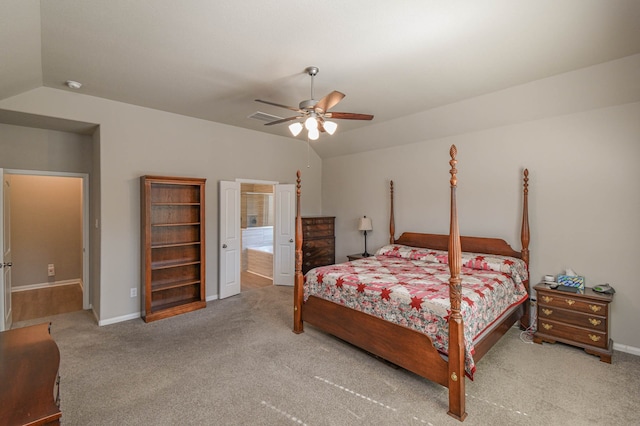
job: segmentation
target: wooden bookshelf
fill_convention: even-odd
[[[142,302],[143,320],[149,322],[206,307],[205,274],[205,179],[156,176],[141,176],[141,185],[142,293]]]

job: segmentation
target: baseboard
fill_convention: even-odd
[[[613,344],[613,349],[618,351],[627,353],[632,354],[638,356],[640,356],[640,348],[630,346],[616,343]]]
[[[273,277],[267,276],[257,272],[249,270],[245,271],[254,275],[256,275],[266,279],[273,280]]]
[[[92,310],[94,315],[95,316],[99,326],[109,325],[130,320],[140,318],[142,317],[142,312],[139,312],[103,320],[99,320],[96,315],[95,310]],[[206,298],[206,301],[217,300],[219,295],[214,295]]]
[[[40,283],[33,284],[22,286],[12,287],[12,293],[17,292],[49,288],[70,285],[78,285],[82,288],[82,278],[77,278],[75,279],[65,280],[52,282]]]
[[[141,314],[142,313],[138,312],[137,313],[129,314],[104,320],[98,320],[98,325],[101,326],[109,325],[134,319],[136,319],[141,318]],[[94,314],[95,316],[95,312],[94,310]]]

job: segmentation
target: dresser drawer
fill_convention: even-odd
[[[562,338],[588,345],[606,349],[608,346],[608,340],[607,333],[573,326],[554,321],[538,318],[538,330],[542,333],[554,337]]]
[[[326,255],[326,256],[303,259],[303,264],[307,271],[316,267],[321,266],[325,266],[335,264],[334,257],[330,255]]]
[[[568,324],[605,332],[608,330],[607,319],[606,317],[599,316],[550,306],[542,305],[538,305],[538,317],[542,320],[548,320],[557,321]]]
[[[325,247],[305,249],[303,251],[303,262],[306,262],[310,259],[323,258],[333,258],[335,254],[335,249],[331,246],[332,247]]]
[[[335,237],[324,237],[326,238],[311,240],[305,240],[303,243],[303,249],[304,251],[316,249],[330,248],[333,249],[334,247],[334,243]]]
[[[334,228],[333,224],[323,224],[312,227],[303,228],[303,238],[315,238],[330,237],[334,236]]]
[[[542,305],[546,305],[550,307],[565,308],[580,312],[602,316],[607,316],[607,308],[609,304],[593,300],[588,300],[578,297],[572,297],[572,295],[561,295],[557,293],[542,293],[539,298],[539,303]]]
[[[317,217],[303,217],[301,218],[303,227],[308,226],[313,226],[325,224],[329,224],[333,226],[333,225],[335,221],[335,217],[329,216],[319,216]]]
[[[302,231],[304,239],[311,238],[333,237],[335,232],[334,219],[333,217],[319,217],[317,218],[302,218]]]

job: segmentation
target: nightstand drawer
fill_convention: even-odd
[[[584,300],[578,296],[559,294],[558,292],[553,294],[540,294],[540,303],[546,305],[554,307],[570,309],[575,311],[602,316],[607,316],[607,308],[608,304],[590,300]]]
[[[538,316],[541,320],[549,320],[562,322],[570,325],[574,325],[604,332],[608,331],[607,318],[605,317],[592,315],[554,307],[553,306],[539,305]]]
[[[603,332],[575,327],[549,320],[538,318],[538,330],[542,333],[554,337],[567,339],[588,345],[606,349],[608,346],[608,341],[607,334]]]

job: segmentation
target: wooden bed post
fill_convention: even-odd
[[[394,244],[395,242],[395,233],[394,210],[394,193],[393,180],[391,180],[390,183],[390,226],[389,224],[390,228],[389,227],[390,233],[390,244]]]
[[[529,265],[530,260],[529,251],[530,233],[528,215],[528,176],[529,174],[528,169],[524,169],[523,186],[523,210],[521,232],[521,250],[522,260],[526,263],[527,267],[528,278],[525,285],[528,295],[530,291],[530,270]],[[523,316],[521,319],[520,324],[523,329],[527,329],[530,325],[530,310],[527,302],[526,303]]]
[[[451,312],[449,318],[448,374],[449,404],[449,415],[461,421],[465,419],[467,415],[465,408],[465,377],[464,362],[465,358],[464,339],[464,326],[461,311],[461,297],[462,293],[460,273],[461,267],[461,246],[458,222],[456,200],[457,175],[456,163],[457,148],[453,144],[450,149],[451,198],[450,227],[448,255],[450,274],[449,287]]]
[[[296,188],[296,206],[295,229],[295,264],[294,287],[294,322],[293,331],[298,334],[304,332],[302,317],[303,290],[304,278],[302,272],[302,223],[300,209],[301,187],[301,173],[299,169],[297,172]]]

